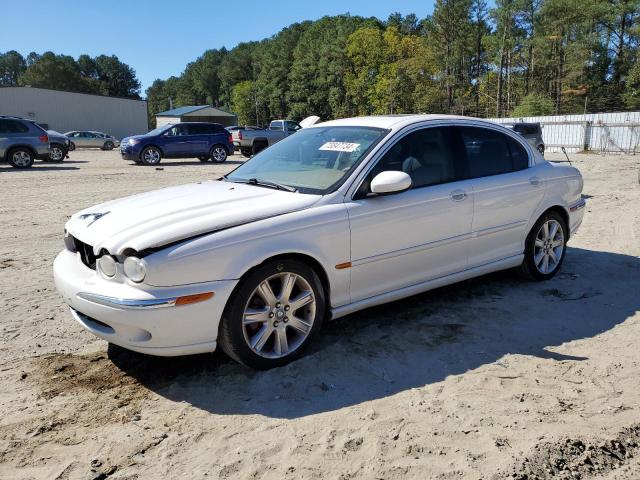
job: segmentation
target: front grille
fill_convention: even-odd
[[[75,248],[80,255],[81,260],[83,264],[91,269],[96,270],[96,257],[93,251],[92,246],[85,243],[73,237]]]

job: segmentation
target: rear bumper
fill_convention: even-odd
[[[72,315],[86,330],[107,341],[134,351],[161,356],[172,356],[208,352],[215,350],[219,322],[223,311],[237,281],[220,281],[186,285],[175,287],[144,287],[144,290],[137,286],[107,280],[81,263],[76,254],[64,249],[57,257],[54,263],[54,278],[56,287],[71,310]],[[214,291],[213,297],[197,303],[177,306],[172,301],[179,297]]]

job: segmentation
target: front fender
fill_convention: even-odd
[[[145,257],[148,267],[146,283],[155,286],[173,286],[220,280],[240,279],[248,270],[274,256],[289,254],[302,254],[314,258],[325,270],[331,287],[333,306],[349,303],[349,288],[350,274],[349,269],[336,269],[336,265],[350,261],[350,233],[347,212],[343,204],[332,204],[290,213],[223,230],[174,245]]]

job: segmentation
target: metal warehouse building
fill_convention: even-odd
[[[42,124],[47,124],[49,128],[63,133],[72,130],[89,130],[105,132],[119,138],[131,135],[146,133],[148,130],[147,101],[46,89],[29,87],[0,87],[0,115],[12,115],[30,119]]]
[[[218,123],[227,126],[237,125],[237,115],[212,106],[205,105],[203,106],[184,106],[167,111],[161,112],[156,115],[156,125],[160,126],[171,123],[186,122],[209,122]]]

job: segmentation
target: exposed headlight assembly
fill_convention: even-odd
[[[98,269],[107,277],[112,279],[115,275],[117,270],[116,264],[116,260],[111,256],[107,254],[103,254],[97,261]]]
[[[143,281],[146,275],[146,263],[141,259],[134,256],[130,256],[125,259],[124,264],[124,272],[127,278],[128,278],[134,282],[139,283]]]

